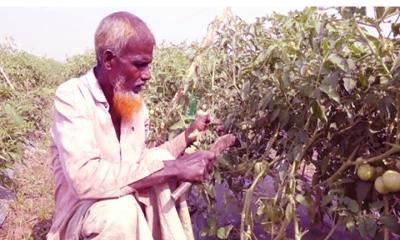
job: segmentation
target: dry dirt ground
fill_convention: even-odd
[[[51,225],[51,219],[54,208],[54,202],[53,197],[54,189],[52,173],[50,167],[51,162],[49,150],[49,140],[42,136],[36,136],[34,140],[25,145],[23,156],[23,164],[19,166],[15,174],[15,178],[17,189],[14,200],[9,201],[10,210],[5,221],[0,229],[0,239],[5,239],[10,240],[19,239],[45,239],[45,236]]]

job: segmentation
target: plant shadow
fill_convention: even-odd
[[[31,235],[33,240],[46,240],[46,236],[50,229],[52,223],[52,219],[51,218],[49,219],[42,220],[38,222],[33,226]]]

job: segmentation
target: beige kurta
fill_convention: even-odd
[[[92,70],[80,78],[72,79],[60,85],[56,92],[55,97],[51,130],[52,143],[51,147],[53,172],[54,172],[56,189],[55,194],[56,207],[52,226],[48,235],[48,239],[77,239],[82,238],[82,225],[90,229],[90,215],[96,213],[107,214],[106,209],[115,204],[99,207],[105,203],[118,201],[126,203],[130,201],[138,201],[145,205],[144,212],[138,207],[139,203],[131,204],[138,216],[133,216],[139,226],[125,239],[148,239],[145,231],[139,229],[149,229],[155,239],[187,239],[193,238],[189,219],[180,219],[179,216],[187,216],[187,208],[181,207],[176,210],[175,205],[171,200],[169,186],[165,184],[158,185],[146,192],[137,193],[129,184],[141,179],[163,168],[163,160],[176,157],[183,151],[186,146],[183,134],[157,148],[169,151],[160,159],[158,154],[153,154],[155,149],[146,149],[145,142],[146,133],[149,123],[147,110],[145,106],[137,112],[131,122],[123,122],[121,126],[120,142],[117,138],[109,112],[109,106]],[[121,231],[121,229],[109,229],[109,231]],[[146,225],[140,219],[146,219]]]

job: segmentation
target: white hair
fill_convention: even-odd
[[[154,44],[154,40],[155,42],[153,35],[150,30],[147,26],[141,19],[134,15],[130,13],[126,12],[116,12],[105,17],[100,23],[96,31],[95,36],[95,46],[96,56],[98,63],[100,63],[102,54],[107,50],[111,51],[115,54],[119,54],[126,46],[129,40],[133,37],[139,39],[146,38],[150,38]]]

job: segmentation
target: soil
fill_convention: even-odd
[[[43,136],[35,136],[34,140],[28,141],[24,148],[23,157],[23,164],[17,164],[14,177],[16,188],[13,198],[7,200],[9,210],[6,218],[0,230],[0,239],[15,240],[19,239],[28,240],[33,239],[35,240],[44,239],[51,225],[51,220],[54,207],[54,201],[53,196],[54,190],[53,175],[51,169],[51,160],[49,152],[49,141]]]

